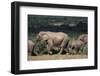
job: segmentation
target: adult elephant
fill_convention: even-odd
[[[46,31],[42,31],[38,33],[40,34],[37,35],[37,42],[43,40],[41,41],[46,41],[47,43],[46,47],[49,54],[50,54],[54,53],[50,50],[53,50],[58,49],[56,50],[60,52],[57,54],[61,54],[64,49],[68,43],[70,38],[69,37],[68,35],[62,32],[54,32]]]

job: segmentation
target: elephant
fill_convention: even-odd
[[[70,40],[68,44],[68,53],[71,54],[78,54],[79,52],[79,51],[83,45],[83,42],[82,41],[73,39],[74,40]]]
[[[68,35],[62,32],[54,32],[46,31],[42,31],[38,33],[37,38],[37,43],[40,39],[40,41],[43,40],[41,41],[46,41],[47,43],[46,47],[49,54],[50,54],[54,53],[50,50],[55,50],[56,48],[56,51],[60,52],[57,54],[61,54],[64,49],[67,45],[69,41],[69,39],[70,39]]]
[[[84,51],[86,55],[87,54],[88,48],[88,34],[83,34],[79,36],[78,39],[79,40],[83,42],[83,46],[82,46],[81,50],[84,54]]]
[[[79,36],[78,39],[79,40],[80,40],[85,44],[87,44],[88,40],[88,35],[87,34],[83,34]]]
[[[32,40],[28,40],[28,52],[30,52],[31,54],[33,47],[34,49],[35,44]]]

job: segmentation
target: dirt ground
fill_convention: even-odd
[[[80,54],[82,55],[46,55],[38,56],[34,56],[28,55],[28,59],[29,61],[36,60],[57,60],[70,59],[84,59],[88,58],[88,55],[84,55]]]

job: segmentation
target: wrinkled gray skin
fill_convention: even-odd
[[[46,45],[48,53],[51,54],[52,54],[52,51],[50,50],[54,49],[55,51],[55,49],[59,51],[58,55],[59,54],[61,54],[64,49],[64,48],[66,45],[67,43],[68,45],[69,40],[69,36],[66,34],[62,32],[54,32],[46,31],[42,31],[38,33],[40,34],[37,35],[37,41],[40,40],[47,41],[47,45]]]
[[[28,40],[28,52],[30,52],[31,53],[33,48],[34,48],[35,43],[31,40]]]
[[[69,54],[78,54],[80,49],[83,44],[83,42],[79,40],[71,40],[70,42],[69,40],[68,48]]]
[[[78,39],[79,40],[83,42],[85,44],[87,44],[88,40],[88,35],[87,34],[83,34],[79,36]]]

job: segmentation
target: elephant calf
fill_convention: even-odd
[[[87,34],[83,34],[79,36],[77,40],[73,40],[69,42],[68,47],[68,49],[69,53],[74,54],[80,53],[79,52],[79,50],[84,51],[85,49],[85,52],[87,48],[88,36]]]
[[[79,36],[78,39],[79,40],[83,42],[83,47],[82,45],[81,51],[86,54],[87,54],[88,50],[88,34],[83,34]]]
[[[71,40],[70,42],[69,40],[68,49],[69,53],[72,54],[78,54],[81,47],[82,47],[83,43],[82,41],[78,40]]]

